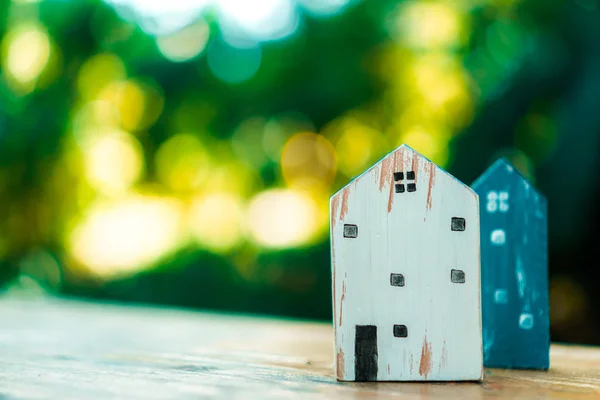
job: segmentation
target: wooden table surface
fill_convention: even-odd
[[[333,355],[332,328],[327,324],[244,316],[223,315],[180,310],[87,303],[55,299],[27,300],[0,298],[0,399],[98,399],[102,398],[153,399],[221,398],[225,399],[338,398],[414,398],[437,399],[523,398],[600,399],[600,349],[554,344],[551,351],[551,369],[547,372],[527,371],[487,370],[484,383],[337,383],[333,375]]]

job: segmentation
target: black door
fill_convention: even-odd
[[[377,376],[378,368],[377,364],[378,360],[377,341],[377,326],[367,325],[363,326],[357,325],[355,335],[355,381],[377,381]]]

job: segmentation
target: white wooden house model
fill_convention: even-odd
[[[479,201],[475,192],[408,146],[403,144],[331,197],[330,203],[334,322],[335,332],[335,366],[337,379],[343,381],[439,381],[480,380],[483,374],[480,293],[480,246]]]

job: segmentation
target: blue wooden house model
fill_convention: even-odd
[[[548,264],[547,251],[547,203],[545,198],[511,165],[504,159],[499,159],[471,186],[480,197],[481,246],[482,324],[484,359],[484,367],[535,369],[549,369],[549,324]]]

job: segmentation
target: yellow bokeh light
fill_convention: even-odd
[[[135,80],[128,80],[114,82],[108,85],[100,92],[98,97],[101,101],[105,101],[114,105],[118,112],[122,128],[128,131],[134,131],[149,128],[157,119],[162,111],[163,105],[163,101],[162,94],[154,87]]]
[[[433,113],[421,104],[414,104],[403,109],[394,127],[388,131],[389,136],[394,140],[398,138],[399,134],[407,131],[411,129],[415,126],[418,126],[427,121],[431,123],[439,123],[440,121],[439,116]],[[442,118],[442,123],[446,122]]]
[[[430,49],[449,47],[456,46],[464,42],[464,34],[466,22],[460,11],[453,6],[451,2],[413,1],[403,3],[400,7],[392,29],[399,37],[404,42],[410,47]]]
[[[137,121],[134,129],[141,130],[145,130],[151,127],[159,118],[163,111],[164,105],[164,94],[161,87],[155,82],[145,77],[143,81],[136,81],[143,91],[144,95],[144,112],[141,119]]]
[[[196,57],[203,51],[209,39],[210,32],[207,22],[201,21],[187,27],[173,34],[165,36],[160,36],[156,38],[156,43],[159,50],[164,57],[169,60],[175,62],[182,62],[187,61]]]
[[[262,147],[265,154],[274,162],[280,162],[282,148],[285,144],[287,138],[294,133],[301,132],[314,131],[314,126],[306,116],[296,113],[291,113],[272,118],[265,123],[262,140]]]
[[[35,82],[40,76],[48,64],[51,54],[51,43],[47,32],[43,26],[36,24],[23,24],[11,29],[5,36],[2,42],[3,63],[3,68],[6,72],[10,81],[22,90],[32,90],[35,86]]]
[[[111,277],[132,274],[149,266],[178,249],[183,239],[183,207],[178,201],[166,198],[136,195],[112,204],[100,204],[91,207],[72,232],[68,239],[70,251],[73,257],[100,277]]]
[[[398,144],[407,144],[434,162],[442,167],[446,166],[449,160],[449,145],[450,135],[446,133],[443,129],[434,127],[414,126],[401,135]]]
[[[143,172],[144,167],[143,150],[141,145],[136,138],[126,132],[118,131],[107,131],[98,133],[90,139],[85,151],[85,170],[87,179],[91,186],[106,193],[120,192],[126,190],[139,179]]]
[[[204,181],[203,186],[213,191],[219,191],[232,193],[241,196],[246,197],[247,195],[256,191],[257,174],[255,170],[250,167],[245,163],[233,161],[224,161],[230,158],[225,156],[220,158],[221,164],[212,166],[209,174]]]
[[[121,125],[126,131],[132,131],[136,129],[142,119],[144,113],[145,99],[144,92],[136,82],[132,81],[124,81],[122,82],[115,82],[108,85],[100,92],[98,97],[101,101],[105,101],[114,105],[118,111]]]
[[[283,175],[288,185],[301,188],[318,189],[329,187],[336,175],[337,163],[335,150],[331,143],[323,136],[312,133],[298,133],[289,138],[282,151],[281,160],[281,166]]]
[[[413,58],[408,71],[407,81],[410,82],[417,92],[426,95],[431,93],[435,94],[439,85],[443,85],[445,82],[459,78],[461,71],[460,60],[452,55],[444,53],[431,53]]]
[[[417,57],[411,64],[407,78],[407,86],[413,89],[413,106],[419,105],[425,108],[431,113],[430,117],[438,116],[444,119],[453,126],[459,128],[466,125],[471,121],[474,112],[472,95],[469,89],[468,76],[461,65],[458,58],[445,54],[429,54],[429,55]]]
[[[96,130],[109,128],[112,129],[117,129],[120,123],[119,110],[112,103],[105,101],[91,101],[74,110],[72,121],[72,127],[77,136],[81,136],[86,131],[92,129]]]
[[[318,219],[319,211],[318,207],[312,198],[305,193],[289,189],[271,189],[256,195],[249,204],[247,215],[247,227],[252,238],[257,244],[269,248],[282,248],[299,246],[308,243],[319,230],[319,223]]]
[[[176,191],[189,191],[198,188],[208,175],[210,166],[210,159],[205,147],[196,136],[189,134],[177,134],[169,139],[160,146],[155,156],[156,170],[158,178],[163,184]]]
[[[345,175],[350,177],[355,176],[363,172],[370,165],[378,151],[379,147],[381,146],[382,138],[380,133],[351,119],[344,125],[346,126],[336,144],[336,152],[337,150],[339,168]]]
[[[239,244],[242,238],[242,201],[239,197],[235,196],[230,193],[220,192],[210,193],[200,196],[193,200],[188,217],[191,232],[200,245],[216,252],[227,252]]]
[[[316,207],[315,222],[316,225],[312,239],[317,240],[329,235],[330,223],[329,212],[331,191],[329,189],[324,191],[314,192],[304,192],[304,194],[309,195]]]
[[[106,53],[102,53],[89,58],[80,68],[77,80],[77,86],[80,94],[84,99],[89,100],[94,98],[106,87],[111,83],[124,80],[126,76],[126,71],[125,66],[121,59],[114,54]]]

